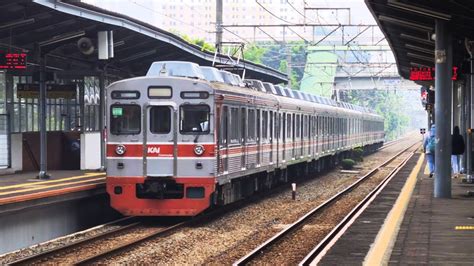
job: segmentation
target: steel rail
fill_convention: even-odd
[[[369,205],[378,195],[383,189],[390,181],[413,156],[417,150],[414,150],[411,154],[393,169],[376,188],[375,188],[355,207],[342,219],[340,223],[336,225],[316,247],[308,253],[308,254],[298,265],[305,265],[314,264],[313,261],[321,259],[330,247],[339,239],[342,234]]]
[[[54,248],[26,257],[16,260],[7,264],[12,265],[23,265],[27,264],[30,265],[34,262],[43,260],[49,257],[53,256],[58,253],[67,251],[67,250],[76,248],[84,244],[103,239],[117,233],[136,227],[142,223],[140,222],[133,222],[137,217],[126,217],[102,225],[102,226],[118,224],[128,221],[132,221],[131,223],[124,225],[106,232],[88,237],[71,243],[66,245]]]
[[[381,169],[390,163],[418,143],[416,143],[406,148],[399,152],[395,155],[376,167],[353,183],[324,202],[301,217],[295,222],[291,224],[243,257],[232,264],[235,265],[242,265],[247,264],[257,257],[280,240],[302,226],[308,219],[321,212],[334,203],[340,198],[355,188],[360,184],[371,177]]]

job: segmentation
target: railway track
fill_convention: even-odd
[[[121,237],[128,234],[132,235],[139,227],[144,227],[143,223],[134,217],[123,219],[116,222],[117,228],[77,241],[44,251],[16,261],[12,262],[13,265],[36,264],[42,262],[53,262],[58,261],[58,257],[62,262],[66,261],[62,257],[74,257],[74,259],[67,259],[68,264],[81,264],[81,265],[93,263],[118,254],[133,248],[142,243],[148,240],[169,235],[181,228],[197,223],[203,223],[211,218],[236,209],[245,205],[259,200],[271,194],[287,189],[284,185],[266,193],[250,198],[207,213],[204,215],[199,216],[194,219],[164,227],[156,227],[146,228],[146,232],[142,232],[133,236],[128,237],[126,241],[117,241],[120,243],[106,244],[101,244],[108,240]],[[83,250],[91,249],[92,246],[95,252],[83,252]],[[399,142],[399,140],[390,143],[390,146]],[[392,159],[385,162],[381,165],[388,164]],[[370,176],[372,172],[367,175],[365,176]],[[82,253],[90,253],[85,255]]]
[[[127,244],[133,244],[127,242],[123,244],[113,245],[113,248],[109,249],[100,250],[101,244],[109,239],[116,238],[130,233],[135,230],[137,230],[141,227],[145,227],[143,222],[134,217],[128,217],[106,224],[109,225],[117,226],[117,228],[76,241],[51,249],[11,262],[10,265],[26,265],[37,264],[42,262],[46,262],[50,263],[60,257],[66,257],[80,253],[78,250],[93,246],[99,248],[99,252],[85,258],[82,258],[78,260],[73,260],[73,264],[77,264],[98,258],[102,255],[112,251],[109,250],[122,248]],[[145,233],[142,241],[148,238],[170,229],[176,225],[168,227],[152,228],[149,229],[150,233]],[[70,258],[67,262],[71,262]]]
[[[404,149],[378,166],[349,186],[307,213],[294,222],[243,257],[236,261],[233,265],[242,265],[256,263],[265,261],[261,259],[268,253],[277,251],[283,253],[288,250],[278,250],[278,246],[287,241],[287,245],[298,245],[292,237],[297,234],[302,234],[306,224],[312,219],[321,214],[329,209],[345,196],[349,196],[351,192],[382,170],[403,154],[407,152],[415,146],[420,144],[416,143]],[[316,258],[325,252],[328,247],[337,239],[338,233],[342,231],[344,227],[348,226],[355,215],[368,205],[390,180],[413,155],[416,150],[410,152],[409,156],[393,167],[377,186],[344,217],[319,243],[316,247],[312,249],[309,253],[299,264],[306,265],[310,263]],[[294,260],[287,262],[281,262],[285,264],[295,264]]]

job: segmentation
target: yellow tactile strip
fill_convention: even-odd
[[[406,210],[417,181],[417,177],[421,169],[424,159],[424,154],[421,154],[416,165],[410,174],[397,200],[388,215],[383,225],[369,251],[364,261],[363,265],[386,265],[399,230]]]

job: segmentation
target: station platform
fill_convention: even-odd
[[[322,265],[345,265],[350,264],[379,265],[435,264],[450,265],[474,265],[474,198],[468,195],[468,191],[474,191],[474,185],[463,183],[461,178],[452,179],[452,199],[438,199],[433,197],[434,178],[429,178],[426,168],[426,161],[423,154],[415,154],[387,185],[379,195],[371,204],[353,223],[341,237],[327,252],[317,264]]]
[[[81,192],[94,191],[94,195],[99,190],[105,194],[105,172],[80,171],[51,171],[47,173],[51,175],[50,179],[44,180],[36,179],[38,172],[29,172],[0,176],[0,213],[5,205],[23,203],[29,201],[37,201],[41,199],[63,196],[68,194]]]

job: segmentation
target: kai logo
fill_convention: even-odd
[[[159,154],[160,152],[160,147],[148,147],[148,154]]]

